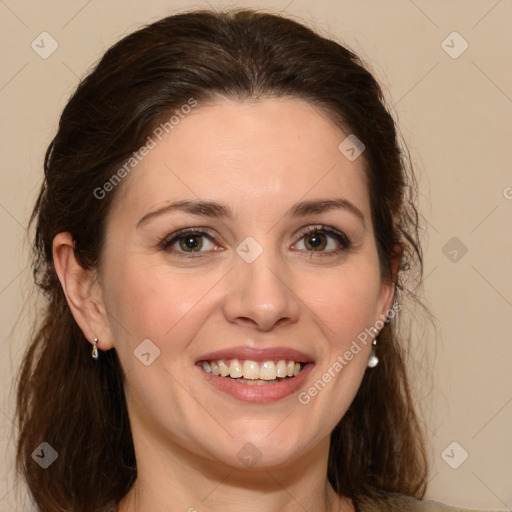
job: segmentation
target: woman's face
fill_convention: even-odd
[[[156,453],[215,460],[236,467],[282,467],[326,451],[330,434],[353,400],[367,367],[371,338],[365,346],[361,333],[375,325],[390,306],[394,287],[381,281],[362,157],[348,159],[337,147],[347,137],[307,102],[289,99],[267,99],[256,102],[236,102],[220,99],[214,105],[199,106],[179,122],[125,178],[109,216],[100,279],[106,313],[106,328],[112,340],[101,340],[103,346],[113,343],[126,374],[125,387],[136,450],[152,450]]]

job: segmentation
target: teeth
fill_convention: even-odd
[[[237,378],[242,377],[243,373],[242,367],[238,360],[239,359],[233,359],[230,364],[229,371],[230,369],[230,376],[233,378]]]
[[[277,377],[283,378],[287,376],[287,368],[286,361],[284,360],[279,360],[276,366]]]
[[[243,364],[243,375],[244,379],[258,379],[260,375],[260,371],[258,363],[253,361],[247,360],[245,360]]]
[[[259,372],[259,378],[263,380],[272,380],[276,379],[277,374],[276,367],[275,363],[272,361],[266,361],[261,364]]]
[[[221,360],[202,361],[201,366],[206,373],[211,373],[214,375],[224,377],[230,377],[234,379],[239,379],[240,382],[254,381],[271,383],[270,381],[277,382],[277,378],[295,377],[302,371],[304,364],[293,361],[279,360],[276,362],[271,360],[259,363],[255,361],[249,360],[241,361],[235,358],[229,361]]]
[[[220,371],[220,375],[223,377],[225,377],[229,375],[230,373],[230,369],[223,360],[219,360],[218,362],[218,366]]]
[[[214,361],[213,360],[210,364],[211,372],[215,375],[220,375],[220,370],[218,364]]]
[[[254,380],[253,380],[241,378],[236,380],[238,381],[237,382],[243,383],[251,385],[258,385],[256,386],[263,385],[268,385],[277,384],[279,381],[276,380],[268,381],[258,379]]]

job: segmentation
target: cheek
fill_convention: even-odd
[[[324,277],[319,276],[315,279],[305,279],[302,287],[301,296],[308,297],[307,304],[316,317],[325,328],[324,331],[332,343],[342,347],[354,340],[362,332],[373,325],[376,319],[378,298],[380,287],[380,275],[372,266],[366,266],[357,267],[353,266],[342,268],[334,275],[332,273]]]
[[[134,348],[141,341],[148,338],[154,341],[161,350],[180,349],[194,336],[194,330],[200,327],[199,317],[207,315],[211,308],[211,298],[205,295],[208,290],[213,289],[218,280],[216,276],[206,275],[200,279],[192,279],[187,275],[172,271],[166,266],[147,265],[142,258],[134,258],[116,266],[111,273],[106,288],[110,293],[105,299],[112,317],[111,327],[114,334],[114,341],[118,350],[123,351]],[[169,346],[168,340],[172,340],[172,347]]]

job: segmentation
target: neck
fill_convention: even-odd
[[[239,469],[220,462],[193,454],[179,445],[161,447],[153,440],[139,438],[139,443],[135,447],[137,458],[137,481],[119,505],[118,512],[167,512],[170,508],[186,512],[239,512],[241,508],[246,512],[259,512],[263,510],[270,512],[302,512],[309,509],[318,512],[346,512],[354,510],[351,500],[337,495],[326,478],[327,468],[328,442],[312,453],[306,454],[291,465],[276,467]]]

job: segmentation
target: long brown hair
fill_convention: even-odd
[[[381,88],[359,58],[345,47],[292,20],[279,16],[247,10],[224,12],[197,11],[167,17],[128,35],[108,50],[92,72],[82,80],[63,111],[57,133],[47,150],[44,163],[45,177],[30,223],[35,225],[33,268],[35,281],[46,297],[46,308],[35,329],[20,370],[17,399],[18,439],[17,464],[40,511],[92,512],[102,510],[118,502],[128,491],[138,475],[123,386],[123,373],[114,349],[103,353],[99,361],[91,361],[90,346],[72,316],[56,274],[52,257],[52,240],[58,232],[70,232],[75,242],[75,253],[83,267],[93,269],[100,266],[107,213],[122,183],[100,199],[96,193],[146,140],[158,124],[193,97],[199,105],[220,96],[239,100],[272,97],[295,97],[318,105],[346,133],[353,134],[365,144],[364,158],[382,279],[393,280],[392,259],[398,245],[403,255],[398,272],[396,298],[403,301],[411,292],[411,272],[421,277],[422,255],[419,243],[418,218],[414,203],[414,179],[409,161],[398,140],[395,124],[385,105]],[[399,336],[394,320],[382,327],[378,351],[382,363],[367,373],[353,403],[332,434],[327,478],[338,493],[354,498],[394,491],[422,498],[427,474],[424,443],[410,393],[404,359],[406,350],[403,336]],[[32,459],[31,453],[44,440],[58,452],[58,459],[44,471]]]

